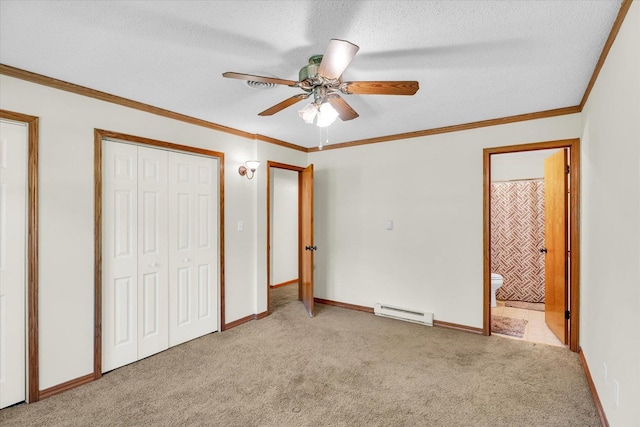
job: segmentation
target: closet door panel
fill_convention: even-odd
[[[102,326],[103,344],[103,373],[137,360],[138,323],[137,318],[137,298],[138,276],[137,271],[138,255],[137,219],[138,215],[137,176],[138,172],[137,151],[136,146],[104,141],[103,146],[103,279],[103,322]]]
[[[137,229],[139,245],[138,258],[138,278],[139,282],[138,293],[138,360],[168,348],[168,285],[167,188],[167,151],[138,147],[138,216]]]
[[[217,272],[217,253],[215,249],[217,237],[212,224],[217,223],[214,206],[217,201],[217,183],[211,178],[217,174],[217,161],[203,157],[169,152],[169,265],[170,274],[169,341],[171,346],[181,343],[214,331],[218,330],[217,307]]]
[[[217,190],[218,186],[217,177],[217,161],[209,158],[197,157],[193,161],[197,172],[195,177],[194,190],[194,197],[196,204],[194,224],[196,224],[195,236],[196,247],[194,251],[195,271],[197,275],[195,279],[197,287],[197,295],[194,302],[194,311],[196,315],[195,335],[200,336],[217,330],[218,316],[217,310],[218,302],[218,257],[217,248],[218,244],[217,227],[217,201],[218,197]]]
[[[192,306],[193,294],[192,287],[193,265],[192,261],[193,255],[193,197],[192,192],[194,173],[191,163],[191,156],[174,153],[169,153],[169,270],[170,274],[169,299],[169,345],[173,346],[187,341],[194,338],[194,322]]]

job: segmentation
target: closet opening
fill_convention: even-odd
[[[105,372],[136,361],[192,339],[224,329],[223,218],[223,153],[101,130],[96,130],[94,143],[95,153],[95,312],[94,377],[98,378]]]

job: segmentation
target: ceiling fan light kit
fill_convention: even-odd
[[[269,116],[312,96],[314,101],[299,111],[299,117],[306,123],[314,123],[320,127],[326,127],[335,121],[337,117],[344,121],[355,119],[360,116],[340,95],[362,94],[379,95],[414,95],[419,89],[418,81],[367,81],[341,82],[341,76],[359,50],[358,46],[345,40],[331,39],[323,55],[315,55],[309,58],[309,63],[300,69],[297,81],[231,72],[224,72],[222,77],[239,79],[266,84],[283,85],[302,89],[305,93],[295,95],[259,113],[260,116]]]

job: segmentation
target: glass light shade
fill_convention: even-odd
[[[251,160],[245,162],[246,167],[253,172],[255,172],[259,166],[260,164],[260,162],[255,160]]]
[[[312,103],[310,103],[301,110],[299,110],[299,116],[304,122],[308,124],[312,124],[313,123],[315,118],[318,111],[317,107]]]
[[[336,120],[339,115],[339,113],[332,107],[330,103],[326,102],[321,105],[317,115],[316,125],[319,127],[326,127],[332,124]]]

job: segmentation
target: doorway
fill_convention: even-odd
[[[298,299],[299,287],[298,282],[299,268],[298,264],[299,226],[298,197],[299,193],[298,182],[298,171],[276,167],[269,167],[269,201],[270,205],[269,226],[269,288],[270,292],[269,301],[269,312],[276,311],[293,301]]]
[[[566,345],[573,351],[578,350],[579,302],[579,140],[553,141],[513,146],[484,149],[484,266],[483,333],[490,336],[492,329],[492,312],[500,322],[493,324],[497,328],[503,328],[505,320],[508,328],[513,327],[522,337],[526,323],[531,322],[526,331],[534,331],[528,338],[540,342],[553,342],[553,334],[560,340],[555,344]],[[516,256],[516,260],[499,259],[491,238],[503,226],[496,220],[502,214],[493,208],[501,203],[498,198],[491,198],[492,182],[496,178],[503,178],[499,158],[523,156],[528,154],[532,157],[544,158],[544,201],[542,205],[546,212],[539,217],[543,219],[543,241],[519,242],[517,248],[507,258]],[[506,304],[494,300],[493,295],[513,295],[515,290],[516,296],[508,299],[523,300],[517,292],[531,294],[533,299],[522,304]],[[494,190],[506,188],[510,191],[522,187],[530,191],[539,184],[535,182],[510,182],[504,187],[494,186]],[[506,230],[514,224],[528,221],[523,213],[513,212],[508,214]],[[492,273],[501,268],[509,276],[509,286],[496,288],[505,278]],[[523,291],[511,286],[527,274],[533,275],[525,278],[528,287]],[[539,292],[543,294],[542,314],[536,306],[541,304],[536,299]],[[531,264],[542,263],[542,268],[524,266],[525,262]],[[543,283],[541,290],[535,288],[533,281]],[[504,318],[521,316],[520,321]],[[527,204],[525,195],[517,199]],[[518,256],[528,256],[528,259],[517,259]],[[525,164],[520,164],[520,169],[524,169]],[[547,327],[554,331],[552,335]]]
[[[314,317],[313,274],[313,252],[317,249],[313,244],[313,164],[306,168],[269,161],[267,165],[267,313],[271,314],[274,310],[296,299],[302,301],[310,317]]]
[[[2,368],[2,383],[0,387],[0,408],[23,402],[34,402],[39,400],[38,343],[38,255],[37,247],[38,211],[37,194],[38,172],[38,117],[0,110],[1,127],[0,146],[0,203],[3,229],[0,238],[0,313],[0,361]]]

